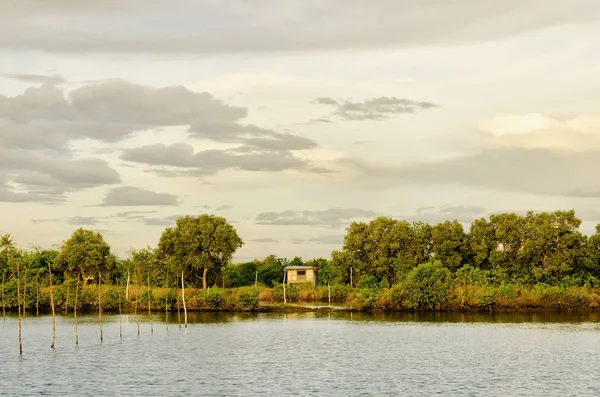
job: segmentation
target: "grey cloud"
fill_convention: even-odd
[[[119,183],[121,179],[119,174],[109,166],[106,161],[95,159],[73,159],[59,155],[49,155],[36,151],[14,150],[0,150],[0,170],[11,177],[11,182],[22,186],[20,191],[26,190],[31,195],[15,194],[5,191],[5,200],[16,200],[53,202],[65,200],[63,193],[105,185]],[[4,180],[9,180],[7,175]]]
[[[377,165],[357,158],[340,160],[339,164],[348,171],[354,171],[353,182],[372,186],[425,185],[450,185],[557,196],[572,195],[578,192],[582,186],[587,186],[590,191],[600,190],[600,184],[596,170],[600,169],[600,152],[596,151],[579,152],[557,151],[546,149],[501,148],[485,150],[475,154],[460,156],[437,161],[407,163],[403,166]]]
[[[99,223],[102,222],[102,218],[97,217],[81,216],[73,216],[75,217],[55,218],[35,219],[31,220],[36,223],[49,223],[64,222],[71,225],[82,226],[95,226]]]
[[[105,197],[102,203],[103,206],[174,206],[178,205],[178,197],[174,195],[165,193],[158,193],[147,190],[134,187],[118,187],[120,188],[115,188],[106,193]]]
[[[309,1],[301,0],[248,2],[243,0],[220,2],[209,0],[181,0],[175,8],[166,0],[149,2],[137,0],[90,2],[21,0],[17,2],[0,2],[0,48],[8,51],[25,50],[38,50],[51,52],[152,53],[213,53],[324,50],[333,49],[399,47],[494,40],[542,28],[595,21],[599,19],[600,5],[596,0],[573,0],[567,8],[562,0],[534,1],[459,0],[451,3],[441,2],[379,0],[376,8],[367,0],[349,0]],[[173,21],[178,23],[156,24],[156,20]],[[102,29],[110,23],[112,29]]]
[[[408,113],[414,113],[418,111],[430,109],[441,106],[433,103],[393,97],[376,97],[359,102],[355,102],[347,100],[337,101],[331,98],[317,98],[316,103],[327,105],[335,107],[334,115],[345,120],[379,120],[388,118],[394,115]]]
[[[220,121],[216,122],[198,121],[191,122],[189,130],[195,137],[208,139],[219,142],[236,143],[240,143],[254,150],[284,151],[313,149],[318,146],[316,142],[308,138],[295,135],[288,133],[282,133],[271,130],[258,127],[254,125],[243,125],[233,122],[226,122]]]
[[[334,235],[322,235],[307,239],[292,239],[293,244],[313,244],[336,245],[341,245],[343,242],[345,236],[336,234]]]
[[[337,228],[346,226],[354,220],[367,219],[373,219],[381,214],[368,210],[352,208],[329,208],[331,209],[312,211],[313,210],[297,211],[290,210],[279,212],[269,212],[261,213],[256,216],[256,223],[266,225],[299,226],[316,226],[330,228]]]
[[[223,211],[234,208],[230,205],[222,205],[220,206],[215,208],[216,211]]]
[[[66,80],[61,76],[56,74],[54,75],[49,75],[27,74],[6,74],[5,77],[19,81],[23,82],[32,83],[42,83],[42,84],[46,83],[52,85],[56,85],[66,83]]]
[[[49,84],[28,88],[23,95],[5,98],[0,103],[0,119],[4,119],[17,125],[33,125],[38,136],[44,134],[56,142],[53,146],[64,146],[69,139],[89,138],[110,142],[118,140],[138,130],[167,126],[188,125],[199,120],[208,123],[233,123],[247,116],[247,109],[242,107],[232,107],[216,99],[210,94],[193,92],[182,86],[154,88],[133,84],[123,80],[112,80],[82,86],[72,91],[67,98],[62,89]]]
[[[226,150],[207,150],[195,153],[191,145],[183,143],[179,143],[167,146],[162,144],[149,145],[124,151],[120,159],[155,166],[168,166],[191,169],[187,171],[166,171],[175,172],[179,175],[210,175],[226,169],[235,169],[249,171],[270,171],[297,170],[309,172],[322,173],[327,170],[312,167],[307,160],[301,159],[295,156],[290,152],[266,152]]]
[[[279,241],[275,239],[271,238],[254,238],[256,239],[252,239],[248,240],[249,242],[260,243],[278,243]]]

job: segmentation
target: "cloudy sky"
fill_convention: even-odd
[[[435,223],[449,218],[465,222],[500,211],[575,209],[587,234],[600,220],[600,37],[600,3],[596,0],[430,0],[254,0],[115,0],[93,1],[55,0],[0,1],[0,233],[11,233],[20,246],[61,244],[79,226],[101,231],[117,253],[156,244],[162,231],[180,215],[214,213],[230,219],[246,243],[235,258],[245,260],[272,254],[308,258],[327,255],[340,247],[345,228],[352,220],[368,220],[380,215]]]

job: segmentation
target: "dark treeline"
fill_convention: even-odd
[[[131,251],[125,259],[113,254],[101,234],[80,228],[57,249],[22,249],[15,245],[8,235],[3,237],[0,258],[3,309],[47,310],[50,305],[50,284],[54,285],[56,305],[62,308],[105,306],[112,309],[119,303],[143,307],[190,308],[257,308],[258,298],[279,301],[282,294],[283,268],[288,265],[318,266],[318,287],[291,285],[286,292],[288,300],[326,300],[343,301],[356,307],[391,309],[439,308],[544,307],[592,308],[597,305],[597,289],[600,283],[600,226],[591,237],[579,232],[581,222],[572,211],[557,211],[550,213],[529,213],[524,216],[512,213],[497,214],[474,221],[467,232],[458,221],[448,221],[433,225],[381,217],[368,222],[355,222],[348,226],[342,249],[332,252],[330,259],[320,258],[303,261],[299,256],[289,260],[271,255],[263,259],[242,263],[231,263],[234,252],[244,244],[236,231],[224,218],[208,215],[181,217],[173,228],[166,228],[156,246]],[[234,294],[225,290],[247,286]]]

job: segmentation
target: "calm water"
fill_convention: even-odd
[[[154,334],[150,333],[148,318],[142,316],[141,333],[139,337],[133,316],[123,316],[123,338],[119,338],[119,315],[104,315],[104,342],[100,343],[96,316],[87,316],[80,318],[80,346],[75,347],[73,317],[58,317],[57,322],[57,350],[50,350],[51,317],[26,317],[23,330],[24,356],[18,356],[16,318],[0,319],[0,395],[142,395],[146,396],[197,395],[271,395],[376,396],[395,395],[568,396],[600,396],[600,319],[598,313],[583,315],[532,314],[490,315],[371,315],[342,313],[244,314],[203,313],[190,315],[191,325],[185,330],[172,323],[165,329],[164,318],[154,317]]]

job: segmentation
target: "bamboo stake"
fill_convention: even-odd
[[[100,339],[101,343],[103,340],[102,319],[102,313],[101,294],[101,288],[100,290],[101,284],[101,275],[99,271],[98,273],[98,308],[100,335]]]
[[[49,262],[48,265],[49,274],[50,296],[50,300],[52,315],[52,341],[51,348],[54,349],[56,336],[55,310],[53,294],[53,288],[52,275],[51,266]]]
[[[284,303],[287,303],[286,294],[286,276],[287,272],[285,271],[284,270],[283,283],[283,287]]]
[[[76,345],[78,345],[79,338],[78,337],[78,327],[77,312],[78,300],[79,280],[79,276],[77,276],[77,281],[76,285],[75,298],[74,311],[75,329]]]
[[[150,273],[148,272],[147,282],[148,286],[148,310],[150,319],[151,333],[152,334],[153,334],[153,330],[152,313],[151,308],[152,302],[150,286]]]
[[[182,280],[182,300],[184,311],[184,318],[185,328],[187,328],[187,311],[185,299],[185,295],[184,278],[184,274],[182,270],[181,282]]]
[[[22,340],[21,319],[21,301],[20,286],[21,282],[20,275],[20,266],[18,262],[17,264],[17,268],[18,280],[17,289],[18,311],[18,334],[19,348],[20,354],[21,356],[23,352],[22,345]]]
[[[120,331],[119,333],[121,339],[122,337],[122,315],[121,300],[120,289],[120,285],[119,281],[117,281],[118,297],[119,297],[118,300],[119,318],[119,325]]]

